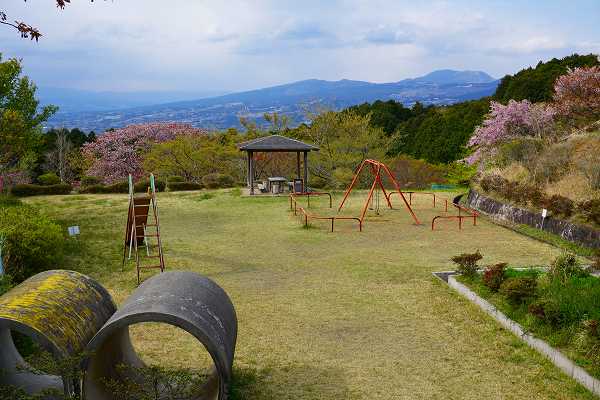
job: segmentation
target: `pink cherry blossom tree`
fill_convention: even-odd
[[[593,122],[600,119],[600,66],[588,67],[577,68],[558,78],[555,83],[554,90],[555,91],[554,98],[556,109],[563,116],[570,117],[573,121]]]
[[[144,174],[143,163],[145,155],[150,149],[153,144],[165,142],[180,136],[198,136],[207,134],[206,130],[195,128],[188,124],[176,123],[148,123],[146,124],[135,124],[99,135],[95,142],[86,144],[82,149],[83,155],[91,165],[87,172],[88,175],[100,177],[107,184],[124,179],[131,173],[135,180],[141,178]]]
[[[474,153],[465,160],[471,164],[479,161],[483,157],[494,154],[495,149],[499,144],[518,137],[529,136],[541,138],[549,135],[552,131],[556,112],[552,106],[542,103],[533,104],[527,100],[518,101],[510,100],[507,105],[492,101],[490,107],[490,111],[483,123],[475,131],[467,146],[475,149]]]

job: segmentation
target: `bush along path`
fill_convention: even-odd
[[[561,254],[546,268],[534,267],[522,269],[510,268],[505,262],[486,266],[483,270],[479,270],[475,263],[482,257],[478,252],[473,254],[463,254],[452,259],[457,265],[457,271],[460,275],[448,277],[448,283],[462,294],[479,305],[483,309],[510,330],[553,361],[556,365],[596,394],[600,394],[600,314],[600,280],[597,273],[600,269],[600,256],[589,266],[582,266],[576,256],[568,253]]]

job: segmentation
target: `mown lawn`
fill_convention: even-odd
[[[425,225],[414,226],[405,210],[384,210],[381,216],[370,216],[360,234],[353,223],[340,223],[335,234],[327,231],[327,221],[305,229],[289,210],[288,198],[247,198],[234,191],[162,193],[158,196],[167,269],[188,269],[211,277],[229,293],[235,305],[240,324],[235,364],[235,398],[256,399],[592,399],[591,395],[477,309],[431,276],[432,271],[452,269],[450,256],[481,249],[485,263],[508,262],[512,265],[535,265],[549,262],[559,253],[557,249],[480,219],[477,228],[467,223],[464,231],[459,231],[455,222],[445,222],[433,233],[429,224],[435,214],[428,199],[416,201],[415,210]],[[121,271],[122,244],[127,208],[127,195],[33,197],[27,202],[38,205],[64,225],[81,225],[81,238],[71,241],[63,268],[78,270],[101,280],[119,303],[137,286],[133,264]],[[135,342],[147,360],[163,364],[194,366],[198,359],[194,340],[162,326],[146,325],[133,330]],[[348,214],[357,213],[364,192],[352,198]]]

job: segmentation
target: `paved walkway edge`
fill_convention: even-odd
[[[463,296],[480,307],[485,312],[492,317],[508,330],[520,338],[533,348],[546,357],[561,370],[581,384],[597,396],[600,396],[600,381],[588,374],[585,370],[578,366],[556,349],[552,347],[546,342],[529,334],[517,323],[510,319],[490,303],[456,280],[455,276],[448,276],[448,284]]]

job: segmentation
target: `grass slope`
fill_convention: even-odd
[[[337,233],[327,232],[327,221],[306,230],[288,210],[287,198],[245,198],[237,192],[218,191],[207,197],[206,192],[160,193],[159,204],[167,269],[188,269],[211,277],[231,295],[240,323],[235,365],[234,399],[592,399],[591,395],[465,300],[431,277],[431,271],[452,269],[450,256],[480,249],[487,263],[506,261],[512,264],[530,265],[549,262],[560,252],[555,248],[484,221],[459,231],[455,221],[443,223],[432,233],[429,224],[433,215],[429,200],[419,200],[414,209],[426,225],[414,226],[405,210],[385,210],[380,217],[370,215],[361,234],[352,223],[340,223]],[[121,273],[121,247],[127,208],[126,195],[46,196],[27,199],[66,225],[81,225],[82,236],[70,244],[70,254],[62,268],[79,270],[100,280],[120,303],[135,287],[135,273],[131,264]],[[172,365],[195,365],[197,357],[192,339],[167,328],[148,325],[132,330],[137,345],[147,360]],[[350,202],[348,214],[357,214],[364,193],[358,193]]]

